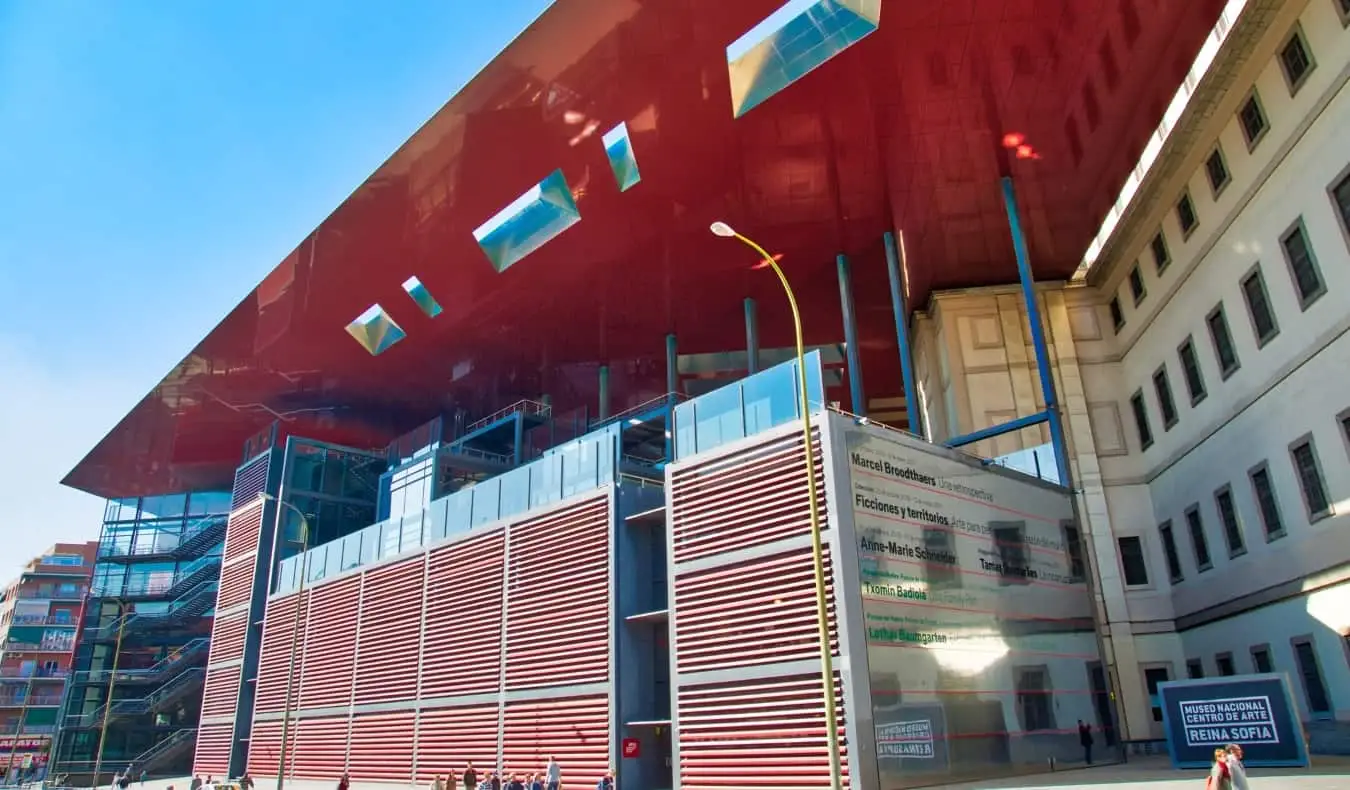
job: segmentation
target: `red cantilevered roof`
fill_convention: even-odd
[[[664,390],[664,336],[675,333],[682,354],[743,348],[742,298],[759,298],[762,345],[787,345],[792,337],[776,282],[748,268],[745,249],[708,234],[709,222],[723,218],[780,254],[801,298],[809,343],[842,339],[835,255],[851,258],[868,394],[887,397],[899,390],[881,236],[890,229],[903,231],[915,304],[935,289],[1010,282],[1017,278],[998,179],[1013,176],[1036,273],[1043,280],[1069,277],[1223,6],[1221,2],[1144,0],[881,0],[878,29],[737,118],[726,48],[783,4],[779,0],[568,0],[556,3],[473,80],[305,240],[80,462],[64,483],[99,495],[120,496],[226,484],[246,438],[278,419],[287,432],[371,447],[453,405],[481,414],[517,398],[549,393],[559,410],[595,401],[595,365],[610,364],[614,411]],[[475,239],[475,230],[559,168],[581,220],[500,273]],[[374,303],[380,303],[408,336],[376,357],[343,330]],[[621,192],[601,136],[622,121],[641,180]],[[443,310],[428,318],[401,286],[415,275]]]

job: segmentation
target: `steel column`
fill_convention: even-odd
[[[913,374],[912,351],[909,336],[909,312],[906,289],[905,268],[901,258],[901,252],[894,233],[886,232],[883,236],[894,316],[909,430],[923,439],[928,439],[927,427],[924,422],[922,408],[918,398]]]
[[[747,358],[747,372],[752,375],[760,371],[759,348],[759,335],[758,331],[756,303],[753,298],[744,298],[744,305],[746,336]]]
[[[678,370],[678,355],[676,334],[671,333],[666,336],[666,393],[676,393],[679,387]]]
[[[866,416],[866,404],[862,374],[857,325],[851,283],[851,274],[848,258],[840,253],[837,257],[837,268],[844,328],[849,381],[853,413],[860,416]]]
[[[1001,179],[1002,192],[1019,273],[1019,277],[1023,293],[1051,439],[1060,485],[1072,489],[1064,432],[1039,307],[1024,234],[1022,229],[1012,178],[1006,176]]]
[[[597,416],[597,421],[602,422],[609,418],[609,367],[606,365],[600,365],[598,373],[599,380],[598,384],[599,400]]]

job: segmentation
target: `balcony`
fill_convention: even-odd
[[[46,669],[38,668],[25,671],[22,667],[0,667],[0,680],[11,679],[17,679],[26,681],[32,679],[63,679],[69,676],[69,670],[64,668],[54,669]]]
[[[223,539],[228,517],[225,513],[200,518],[188,524],[179,535],[147,528],[145,533],[124,533],[111,539],[106,537],[100,543],[97,557],[102,561],[123,561],[156,558],[183,558],[197,556],[210,549]]]
[[[131,612],[99,628],[86,629],[84,636],[87,640],[94,642],[114,640],[120,631],[129,631],[146,628],[180,625],[185,622],[202,616],[214,606],[219,583],[214,577],[197,584],[174,600],[169,610],[164,612],[146,613]]]
[[[62,702],[62,693],[47,693],[43,692],[30,695],[14,694],[0,694],[0,708],[43,707],[58,707]]]
[[[3,644],[4,651],[23,652],[43,652],[70,653],[74,648],[76,642],[72,633],[68,639],[45,639],[38,643],[13,640],[6,640]]]
[[[15,615],[11,621],[11,625],[31,625],[42,626],[75,627],[79,624],[68,617],[63,617],[39,615]]]
[[[44,587],[20,589],[17,594],[17,598],[27,600],[65,600],[78,601],[82,600],[89,590],[88,585],[61,585],[54,587]]]

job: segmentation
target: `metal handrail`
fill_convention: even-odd
[[[687,395],[677,392],[668,392],[645,401],[609,417],[591,424],[592,429],[599,428],[626,419],[631,416],[648,412],[663,404],[674,404],[688,399]]]
[[[514,413],[518,412],[525,415],[531,415],[548,416],[551,412],[551,406],[540,402],[528,399],[522,399],[468,425],[464,431],[466,435]]]
[[[210,637],[199,637],[184,644],[149,667],[138,669],[119,669],[114,672],[118,680],[132,682],[149,677],[179,666],[187,666],[183,661],[192,654],[209,649]],[[81,682],[100,682],[115,671],[108,669],[82,671],[76,674],[76,679]]]

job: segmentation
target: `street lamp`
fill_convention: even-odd
[[[308,516],[293,504],[282,500],[266,492],[259,492],[258,497],[259,501],[271,501],[294,512],[299,516],[301,528],[301,542],[300,555],[301,559],[300,574],[289,659],[279,754],[277,790],[283,790],[286,771],[287,746],[293,684],[296,672],[296,663],[300,626],[302,621],[304,584],[307,576],[307,554],[309,534],[309,525]],[[279,531],[281,527],[280,513],[275,527]],[[280,545],[279,541],[273,545]]]
[[[809,396],[805,374],[805,354],[802,323],[796,299],[788,280],[775,259],[756,242],[737,232],[725,222],[717,221],[710,226],[711,233],[720,237],[737,239],[754,250],[762,259],[762,266],[769,266],[777,276],[786,294],[794,323],[799,394],[802,411],[803,447],[808,489],[810,527],[815,578],[820,654],[831,777],[833,790],[842,790],[842,776],[838,736],[831,649],[830,645],[826,579],[823,560],[822,532],[814,471],[814,458]]]
[[[115,684],[123,641],[125,627],[129,614],[124,600],[117,600],[118,629],[107,689],[105,696],[93,777],[91,787],[98,787],[102,761],[113,698]]]

